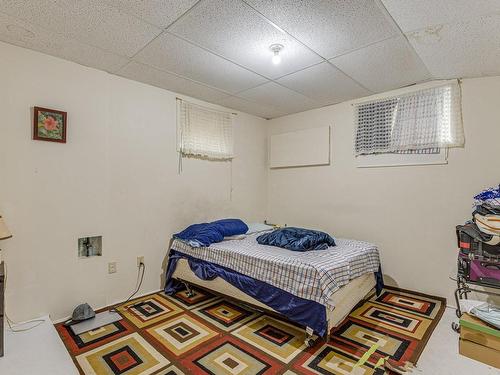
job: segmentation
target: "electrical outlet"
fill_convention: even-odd
[[[137,267],[140,267],[141,263],[144,264],[144,256],[138,256],[137,259]]]
[[[112,262],[108,263],[108,273],[111,274],[116,273],[117,271],[117,263],[115,262]]]

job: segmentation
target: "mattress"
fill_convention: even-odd
[[[338,325],[350,312],[353,308],[369,294],[371,293],[376,283],[374,274],[365,274],[356,278],[346,285],[340,288],[330,298],[329,304],[336,307],[332,310],[327,310],[328,329],[330,330]],[[173,277],[202,287],[230,297],[259,308],[274,311],[274,310],[256,300],[220,278],[208,281],[199,279],[191,270],[186,259],[180,259],[174,272]]]
[[[334,306],[329,298],[339,289],[360,276],[373,273],[379,270],[379,254],[376,246],[367,242],[345,239],[335,239],[337,246],[322,250],[303,252],[296,252],[272,246],[261,245],[256,242],[256,233],[241,240],[224,241],[207,247],[194,248],[179,240],[173,240],[172,249],[196,258],[222,266],[279,288],[302,298],[318,302],[333,310]]]

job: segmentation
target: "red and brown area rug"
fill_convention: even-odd
[[[392,364],[401,364],[407,361],[416,363],[445,308],[444,299],[406,291],[387,289],[378,297],[374,296],[352,312],[339,327],[334,330],[328,342],[317,338],[314,346],[309,348],[304,344],[305,334],[303,329],[284,319],[254,310],[242,304],[213,295],[203,290],[194,290],[194,296],[189,297],[184,290],[173,296],[158,293],[133,300],[118,309],[123,318],[119,321],[82,334],[76,335],[68,328],[60,324],[55,326],[81,374],[114,375],[235,374],[245,375],[256,374],[384,374],[386,370],[380,364],[389,358]]]

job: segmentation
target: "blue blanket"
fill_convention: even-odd
[[[179,252],[172,249],[169,254],[169,260],[166,273],[166,277],[165,294],[171,295],[184,288],[183,284],[172,277],[177,265],[178,260],[182,258],[187,259],[190,267],[197,277],[203,280],[212,280],[219,277],[245,293],[287,317],[291,320],[303,326],[312,328],[317,335],[324,336],[328,333],[327,324],[326,307],[317,302],[301,298],[283,290],[271,285],[235,271],[218,265],[214,263],[204,261]]]
[[[331,246],[335,246],[335,241],[331,236],[324,232],[292,227],[287,227],[263,234],[256,238],[259,244],[279,247],[295,251],[324,250]]]
[[[174,238],[176,238],[186,242],[193,247],[204,247],[209,246],[213,243],[221,242],[226,237],[236,235],[244,234],[248,231],[248,227],[244,222],[239,219],[223,219],[209,223],[193,224],[182,231],[174,235]]]

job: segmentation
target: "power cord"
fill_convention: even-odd
[[[111,312],[113,312],[118,313],[120,308],[127,303],[137,294],[141,287],[143,282],[143,278],[145,273],[145,265],[142,261],[139,265],[138,274],[138,281],[139,279],[139,273],[140,275],[140,280],[135,291],[127,298],[127,300],[121,303],[109,310]],[[124,309],[127,310],[128,306]]]
[[[16,322],[9,318],[6,307],[4,309],[4,314],[10,331],[15,332],[23,332],[28,331],[37,327],[46,322],[44,319],[35,319],[20,323],[21,322]],[[142,285],[145,272],[145,263],[141,262],[138,268],[138,283],[136,290],[123,302],[112,309],[108,310],[111,312],[118,312],[119,308],[128,302],[137,294],[140,289]],[[8,277],[7,266],[4,260],[4,287],[7,291],[7,283]],[[17,328],[14,326],[24,325],[31,323],[36,323],[35,325],[25,328]],[[139,279],[140,274],[140,281]]]
[[[20,323],[14,321],[10,319],[7,313],[7,309],[5,305],[4,307],[4,313],[10,331],[15,333],[28,331],[37,327],[47,321],[43,319],[35,319]],[[8,277],[7,266],[6,262],[4,260],[4,287],[6,291],[7,289],[7,281]],[[36,323],[35,325],[25,328],[16,328],[13,326],[25,325],[30,323]]]

